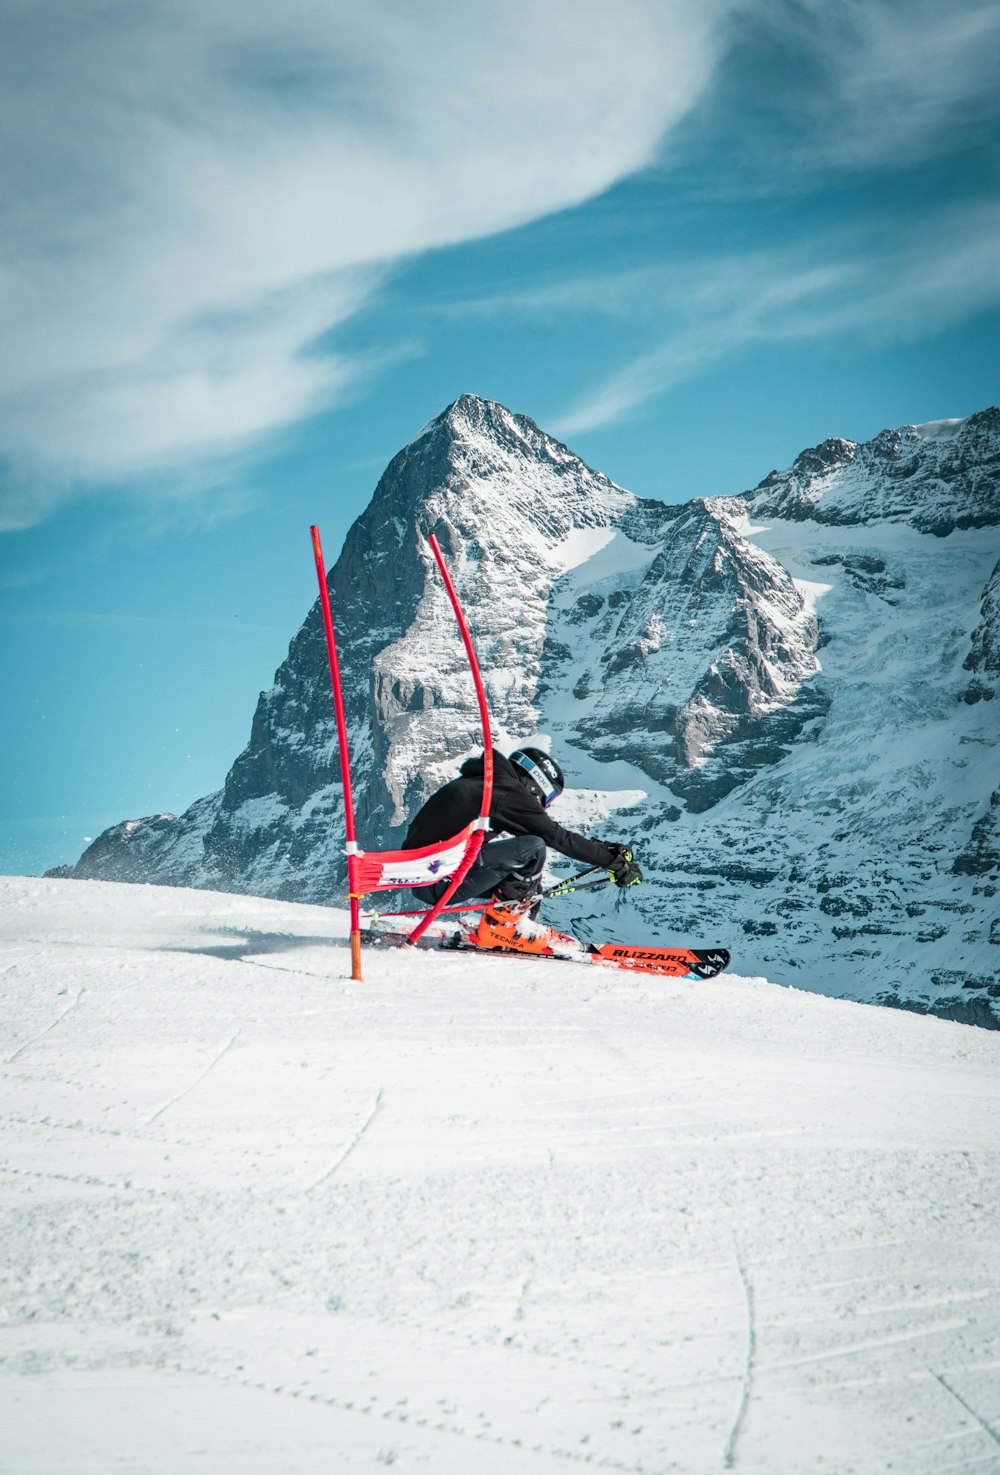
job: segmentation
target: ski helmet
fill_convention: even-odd
[[[509,759],[522,779],[545,807],[549,806],[564,789],[564,776],[558,763],[547,753],[535,747],[519,748],[510,754]]]

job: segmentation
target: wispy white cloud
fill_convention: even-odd
[[[996,137],[1000,108],[995,59],[1000,52],[1000,8],[973,0],[943,8],[933,0],[753,0],[733,14],[734,31],[728,68],[750,35],[784,51],[780,86],[757,99],[741,137],[739,112],[726,117],[726,126],[752,167],[751,195],[763,180],[770,194],[832,184],[832,171],[863,171],[873,192],[865,213],[856,205],[853,228],[800,227],[788,244],[726,256],[709,248],[703,258],[632,273],[560,284],[556,294],[579,309],[632,315],[656,344],[606,376],[572,403],[555,425],[566,436],[618,421],[678,384],[757,344],[798,339],[821,343],[849,333],[873,343],[917,339],[1000,304],[1000,208],[993,177],[954,179],[951,193],[925,181],[920,169]],[[880,172],[883,179],[908,170],[909,188],[883,209],[876,194]],[[712,106],[725,112],[726,68],[722,68]]]
[[[633,315],[645,325],[659,324],[657,345],[607,376],[570,406],[554,425],[559,434],[571,435],[619,421],[672,387],[755,345],[792,340],[826,342],[848,334],[876,343],[908,341],[939,330],[978,311],[1000,305],[1000,276],[996,268],[1000,226],[1000,200],[956,205],[910,219],[907,228],[874,243],[859,232],[846,231],[748,255],[675,264],[655,277],[646,271],[609,287],[609,297],[633,294]],[[578,302],[600,302],[604,296],[592,280],[582,284]]]
[[[890,162],[895,165],[947,152],[959,134],[967,135],[1000,112],[996,62],[1000,49],[1000,11],[993,0],[956,0],[942,7],[939,0],[773,0],[749,11],[809,63],[804,90],[790,87],[798,122],[787,138],[808,168],[832,161],[850,165]]]
[[[661,323],[658,344],[604,378],[556,419],[554,427],[558,434],[569,436],[615,422],[637,411],[643,404],[754,343],[789,334],[791,323],[804,324],[810,312],[831,301],[833,292],[852,291],[852,268],[845,263],[824,265],[795,261],[787,250],[753,256],[675,264],[662,286],[662,294],[649,296],[638,310],[647,332],[651,323]]]
[[[394,262],[415,252],[488,234],[583,201],[651,160],[664,135],[702,94],[720,44],[717,24],[730,0],[615,0],[504,0],[473,15],[455,0],[366,0],[240,0],[35,0],[7,8],[0,64],[0,147],[6,163],[6,248],[0,274],[0,455],[6,468],[0,526],[26,525],[84,486],[222,458],[346,395],[359,367],[323,337],[368,303]]]

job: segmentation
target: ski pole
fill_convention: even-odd
[[[541,893],[542,897],[554,897],[578,889],[589,889],[586,887],[581,887],[577,884],[588,876],[604,868],[596,864],[554,885]],[[601,885],[606,884],[606,878],[602,877],[601,881],[589,883],[589,886]]]
[[[596,889],[608,885],[611,877],[603,877],[597,880],[578,885],[560,887],[552,892],[542,893],[551,899],[556,899],[582,891],[592,889]]]
[[[565,887],[570,887],[585,877],[598,871],[601,867],[595,865],[579,872],[574,875],[556,883],[541,893],[544,897],[554,894]]]

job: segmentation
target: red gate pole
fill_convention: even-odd
[[[314,525],[310,529],[316,566],[329,662],[336,720],[345,812],[348,884],[350,908],[350,938],[352,981],[362,981],[359,899],[355,884],[355,872],[358,851],[356,837],[346,724],[337,653],[326,575],[318,527]]]
[[[415,942],[446,906],[476,859],[488,830],[493,783],[493,749],[488,705],[476,654],[460,602],[437,540],[434,534],[429,534],[428,542],[440,570],[461,634],[472,673],[480,714],[484,747],[484,768],[483,791],[480,814],[463,860],[444,893],[408,936],[410,943]]]

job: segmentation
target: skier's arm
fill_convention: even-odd
[[[618,849],[599,840],[590,839],[563,828],[543,812],[538,832],[549,846],[571,859],[587,866],[597,866],[610,871],[617,859]]]
[[[512,796],[507,796],[501,823],[513,833],[526,833],[538,835],[548,846],[580,864],[612,870],[621,848],[597,840],[592,840],[561,827],[539,806],[533,803],[526,797],[523,803],[515,802]]]

